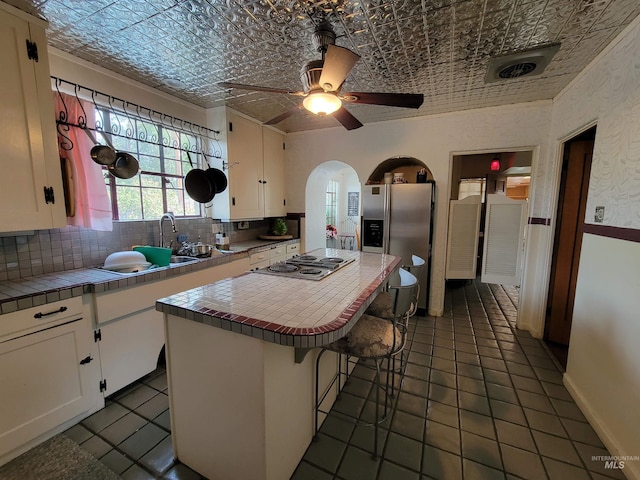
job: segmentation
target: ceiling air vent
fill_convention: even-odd
[[[486,83],[534,75],[538,75],[542,73],[560,47],[560,43],[555,43],[532,49],[496,57],[490,59],[487,72],[485,79]]]

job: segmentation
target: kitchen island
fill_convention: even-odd
[[[250,272],[158,300],[156,308],[164,313],[172,435],[175,455],[182,462],[211,480],[222,479],[282,480],[290,477],[303,455],[313,436],[313,401],[315,355],[296,356],[296,352],[324,345],[344,336],[353,326],[399,264],[400,259],[394,256],[332,249],[320,249],[308,253],[320,256],[340,257],[354,261],[319,281]],[[323,360],[322,378],[335,371],[335,363]]]

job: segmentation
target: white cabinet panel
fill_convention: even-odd
[[[13,12],[9,6],[2,4],[0,10],[0,64],[4,67],[0,80],[0,101],[2,108],[0,119],[0,137],[3,148],[0,164],[7,175],[0,176],[0,203],[11,208],[3,208],[0,214],[0,230],[13,231],[50,228],[63,226],[66,220],[60,163],[58,154],[54,112],[45,34],[40,22],[29,22],[21,12]],[[37,45],[38,62],[29,58],[27,52],[27,42]],[[45,187],[53,192],[53,203],[45,197]]]
[[[227,149],[230,166],[228,171],[229,181],[229,193],[231,197],[230,213],[232,218],[257,218],[262,217],[264,213],[262,147],[262,126],[241,116],[230,112],[228,116]]]
[[[100,340],[99,345],[103,379],[107,385],[103,393],[106,397],[156,369],[158,358],[164,344],[163,314],[152,308],[100,327]]]
[[[2,388],[0,401],[0,459],[15,449],[63,423],[89,410],[92,406],[97,388],[95,367],[98,363],[94,349],[89,321],[85,319],[78,320],[0,343],[0,384]]]
[[[264,217],[281,217],[286,215],[286,210],[284,176],[284,135],[267,127],[263,127],[263,150],[264,158],[263,162],[264,170],[263,180],[264,200]]]
[[[229,188],[215,196],[212,203],[211,216],[226,221],[257,219],[286,215],[284,175],[284,135],[255,121],[226,108],[212,109],[210,122],[211,126],[221,131],[222,159],[211,159],[212,166],[224,169],[229,181]]]

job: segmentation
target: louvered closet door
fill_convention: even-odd
[[[489,194],[487,199],[481,279],[482,283],[491,283],[520,286],[521,277],[521,268],[524,249],[524,231],[527,209],[527,200],[513,200],[503,195]]]
[[[451,200],[450,203],[446,266],[445,279],[474,279],[476,275],[480,218],[481,214],[481,195],[474,195],[461,200]]]

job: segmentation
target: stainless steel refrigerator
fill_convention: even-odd
[[[427,183],[418,183],[367,185],[362,186],[362,251],[367,252],[385,253],[402,257],[402,265],[412,265],[411,255],[417,255],[425,260],[426,264],[419,277],[420,291],[418,307],[427,310],[428,306],[433,214],[435,182]]]

